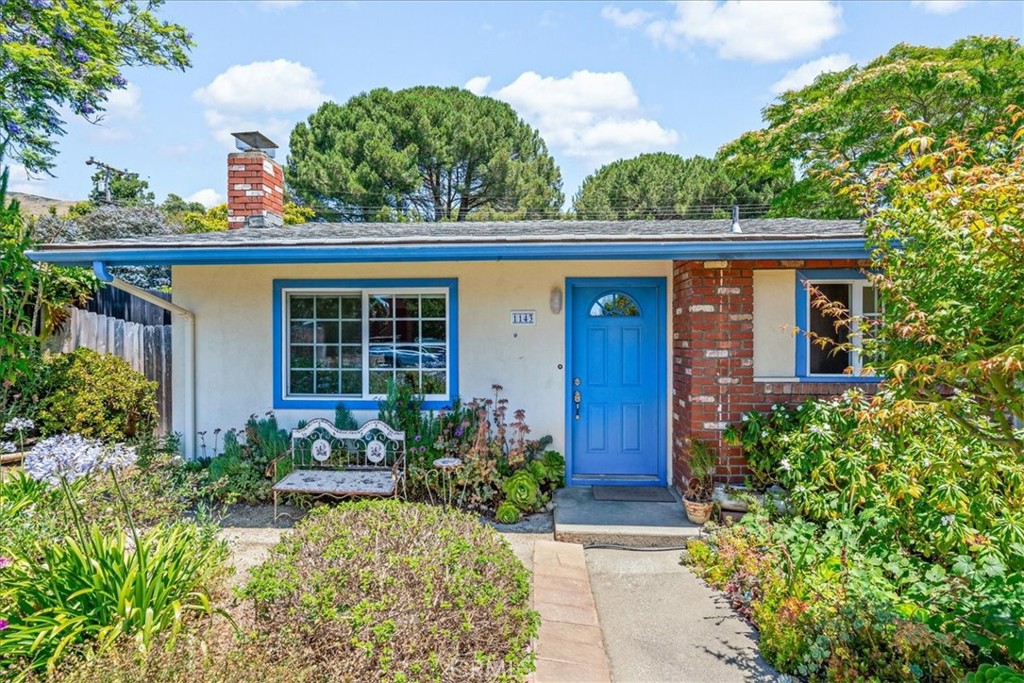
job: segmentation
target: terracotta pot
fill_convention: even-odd
[[[701,525],[705,524],[710,518],[714,502],[695,502],[683,498],[684,507],[687,517],[691,523]]]

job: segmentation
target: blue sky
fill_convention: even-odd
[[[461,86],[508,101],[527,121],[539,128],[562,170],[566,197],[571,197],[586,175],[608,161],[651,151],[712,155],[718,147],[760,123],[760,110],[788,85],[799,87],[821,71],[866,63],[899,42],[944,46],[963,36],[979,34],[1021,37],[1024,32],[1024,2],[933,0],[898,2],[737,2],[639,3],[635,2],[497,3],[256,2],[168,2],[164,17],[185,25],[194,33],[193,67],[184,73],[143,68],[128,71],[129,89],[115,93],[102,126],[72,121],[61,144],[54,178],[28,180],[21,169],[13,168],[12,189],[63,199],[81,199],[88,195],[90,170],[83,162],[89,155],[147,178],[160,201],[171,192],[212,204],[223,200],[231,130],[260,129],[285,148],[290,130],[325,100],[341,101],[375,87],[401,88],[421,84]]]

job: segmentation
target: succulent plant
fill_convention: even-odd
[[[532,473],[526,470],[519,470],[506,480],[502,487],[507,502],[512,504],[522,511],[531,511],[536,507],[539,495],[539,485]]]
[[[514,524],[520,521],[521,514],[518,508],[513,504],[509,502],[504,502],[498,506],[495,516],[496,522],[503,524]]]
[[[1018,672],[1006,666],[996,666],[984,664],[979,667],[976,671],[969,674],[964,678],[965,683],[1024,683],[1024,674]]]

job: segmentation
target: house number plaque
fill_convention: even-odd
[[[516,326],[532,326],[536,324],[534,310],[513,310],[511,313],[511,325]]]

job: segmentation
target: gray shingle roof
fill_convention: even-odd
[[[533,244],[631,242],[751,241],[776,240],[860,238],[864,236],[862,225],[856,220],[779,219],[744,219],[740,221],[742,233],[732,233],[730,220],[600,221],[534,221],[435,223],[316,223],[274,228],[247,228],[213,233],[168,235],[139,238],[43,245],[42,251],[90,249],[221,247],[331,246],[497,244]]]

